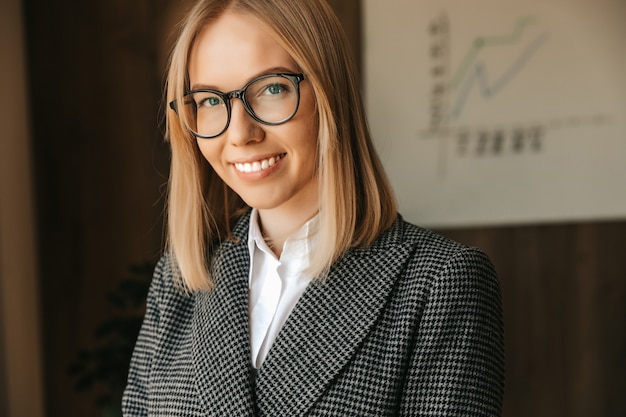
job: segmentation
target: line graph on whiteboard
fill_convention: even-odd
[[[407,219],[431,227],[448,227],[591,219],[610,219],[626,217],[626,70],[625,27],[626,3],[622,0],[577,0],[565,9],[561,0],[530,0],[526,1],[476,0],[468,3],[451,0],[363,0],[365,8],[364,66],[366,102],[372,137]]]
[[[450,150],[458,157],[495,157],[505,154],[522,154],[526,155],[540,153],[551,131],[584,126],[601,126],[611,122],[611,113],[584,112],[568,115],[555,115],[545,114],[531,118],[521,116],[532,114],[532,108],[540,105],[541,96],[547,93],[534,87],[534,83],[539,73],[537,69],[542,55],[550,53],[552,35],[538,17],[530,15],[521,16],[516,20],[512,20],[509,31],[500,33],[487,30],[471,38],[471,42],[454,57],[453,33],[454,29],[447,13],[440,13],[428,22],[427,34],[429,42],[428,56],[430,81],[428,127],[420,132],[420,136],[425,139],[440,139],[439,174],[445,176]],[[498,116],[505,113],[521,115],[519,119]]]
[[[518,76],[525,66],[532,58],[540,47],[545,43],[549,36],[545,32],[532,39],[528,46],[524,47],[521,54],[509,65],[505,72],[491,82],[486,65],[477,59],[481,50],[489,47],[513,45],[522,41],[522,37],[525,27],[535,22],[535,18],[527,17],[519,20],[514,32],[509,36],[481,37],[476,38],[461,64],[453,73],[449,86],[452,92],[459,92],[450,110],[449,117],[451,121],[459,118],[466,103],[468,94],[475,85],[479,88],[482,97],[486,99],[496,95]],[[445,28],[440,20],[439,24],[435,24],[432,29],[437,33],[441,29]],[[435,54],[432,58],[437,59],[437,49],[433,48]]]

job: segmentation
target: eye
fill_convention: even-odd
[[[282,93],[286,93],[289,91],[289,87],[287,85],[278,83],[274,83],[267,85],[263,91],[263,94],[270,95],[278,95]]]
[[[295,88],[287,77],[273,75],[275,76],[262,76],[251,83],[247,88],[246,93],[246,97],[250,102],[282,100],[291,97],[295,92]]]
[[[219,106],[223,104],[223,102],[221,98],[216,96],[208,96],[210,97],[205,97],[200,99],[197,104],[198,107],[209,107],[207,108],[215,107]]]

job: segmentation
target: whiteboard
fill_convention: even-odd
[[[364,0],[364,70],[366,103],[374,141],[396,191],[405,218],[428,227],[449,227],[626,218],[626,23],[626,0],[535,0],[519,1],[487,0]]]

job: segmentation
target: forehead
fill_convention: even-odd
[[[253,16],[237,12],[227,11],[216,20],[209,24],[200,31],[191,49],[188,69],[191,86],[198,85],[205,85],[224,90],[238,89],[252,78],[277,68],[283,68],[290,71],[297,71],[297,67],[289,54],[272,36],[265,25]]]

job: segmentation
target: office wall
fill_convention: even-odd
[[[43,395],[37,264],[35,237],[31,152],[27,110],[26,67],[25,63],[21,6],[21,0],[3,0],[0,4],[0,91],[3,95],[0,99],[0,188],[0,415],[10,417],[43,417]]]
[[[132,267],[153,263],[160,255],[163,232],[163,195],[168,169],[168,151],[163,141],[160,120],[161,94],[169,33],[184,2],[143,0],[123,1],[70,1],[24,0],[27,31],[34,165],[39,243],[41,306],[43,326],[43,354],[45,370],[46,413],[48,417],[99,416],[96,400],[108,389],[103,376],[70,373],[70,368],[103,344],[95,331],[108,320],[123,314],[109,296],[124,279],[134,276]],[[76,390],[82,376],[84,385],[92,378],[98,379],[85,391]],[[102,359],[105,370],[111,367]]]

